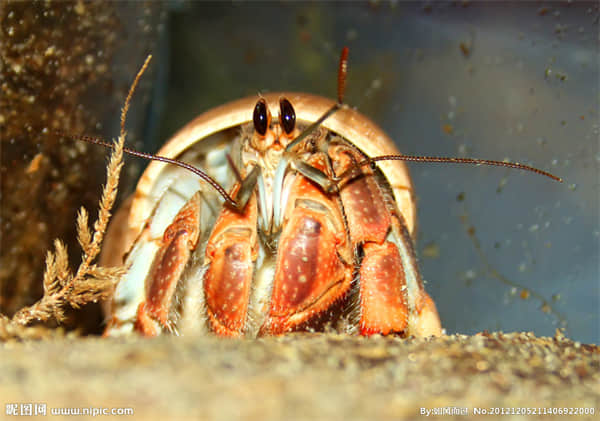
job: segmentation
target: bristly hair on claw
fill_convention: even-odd
[[[69,269],[67,249],[59,239],[55,240],[55,251],[48,251],[46,259],[46,268],[43,278],[44,295],[39,301],[18,311],[11,320],[4,318],[0,319],[5,324],[10,324],[17,329],[12,330],[23,336],[27,334],[21,328],[36,322],[45,322],[52,319],[59,323],[65,320],[64,312],[66,307],[79,308],[86,304],[107,298],[111,293],[118,280],[126,272],[124,267],[111,268],[99,266],[93,262],[98,256],[116,198],[126,134],[125,129],[126,118],[132,96],[140,79],[151,59],[149,55],[133,81],[125,101],[121,114],[121,121],[119,137],[111,146],[113,150],[107,168],[107,181],[103,189],[99,207],[98,218],[93,225],[94,231],[90,232],[87,210],[82,207],[79,212],[77,222],[78,241],[83,250],[82,262],[74,273]]]

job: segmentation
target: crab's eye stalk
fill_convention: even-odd
[[[280,123],[286,134],[291,134],[295,127],[296,117],[294,109],[291,103],[287,99],[283,98],[280,101]]]
[[[257,103],[254,110],[253,115],[253,121],[254,127],[257,133],[262,136],[266,134],[270,121],[269,111],[268,110],[267,105],[264,99],[260,99]]]

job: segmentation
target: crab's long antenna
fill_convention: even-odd
[[[226,158],[230,167],[232,170],[237,181],[241,183],[243,180],[243,178],[239,170],[235,164],[233,160],[233,159],[229,153],[226,153]]]
[[[209,184],[230,204],[235,207],[236,203],[220,184],[203,171],[187,163],[174,159],[142,152],[127,148],[122,148],[122,151],[130,155],[166,163],[173,164],[188,170],[197,175]],[[130,88],[121,113],[120,128],[120,137],[125,137],[125,125],[127,112],[128,112],[132,96],[136,88],[140,78],[148,66],[151,56],[148,56],[142,67],[136,76]],[[115,145],[98,138],[90,136],[82,135],[77,136],[66,133],[59,130],[55,130],[56,134],[78,140],[82,140],[86,142],[103,146],[111,149],[115,149]]]
[[[338,87],[337,85],[338,93],[338,105],[342,105],[343,103],[345,91],[347,75],[347,68],[349,48],[347,47],[343,47],[340,57],[340,61],[338,71]]]
[[[354,168],[361,167],[378,161],[397,160],[408,162],[425,162],[448,163],[464,164],[483,165],[504,167],[529,171],[545,176],[562,183],[563,179],[550,173],[531,166],[512,162],[491,160],[472,158],[440,157],[420,156],[403,155],[399,155],[384,155],[365,159],[357,164]],[[347,173],[353,169],[351,168],[347,171]]]
[[[236,202],[219,183],[203,171],[185,162],[174,159],[142,152],[127,148],[123,148],[123,152],[136,157],[172,164],[183,168],[190,171],[198,176],[210,185],[232,206],[236,206]],[[114,148],[114,145],[99,138],[83,135],[72,135],[59,131],[55,131],[60,135],[69,137],[76,140],[81,140],[86,142],[103,146],[109,148]]]
[[[347,69],[348,55],[349,51],[348,47],[344,47],[341,52],[338,73],[338,84],[337,88],[338,92],[338,102],[325,112],[322,116],[309,126],[295,139],[286,146],[286,152],[291,150],[302,141],[316,129],[329,117],[337,111],[343,106],[343,99],[345,92]]]

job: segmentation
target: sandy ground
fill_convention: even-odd
[[[3,408],[8,403],[46,403],[48,416],[53,407],[133,407],[135,419],[278,420],[396,420],[404,418],[421,418],[421,408],[430,409],[445,407],[466,408],[472,415],[475,407],[498,408],[515,412],[522,408],[594,408],[596,415],[600,412],[600,347],[570,341],[558,333],[554,338],[537,338],[530,333],[494,334],[472,336],[453,335],[434,339],[363,338],[334,334],[301,334],[256,340],[226,340],[210,337],[162,337],[155,339],[58,338],[40,341],[9,341],[0,345],[0,394]],[[521,415],[508,415],[508,419],[523,419]]]

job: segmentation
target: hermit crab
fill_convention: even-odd
[[[369,119],[343,104],[348,49],[342,51],[338,81],[338,102],[306,93],[272,93],[231,102],[202,114],[177,132],[160,150],[141,177],[135,192],[114,217],[103,250],[103,264],[123,264],[128,268],[107,305],[108,323],[104,334],[110,336],[136,332],[150,336],[166,333],[205,332],[228,337],[251,337],[283,334],[289,331],[335,329],[367,335],[376,334],[410,336],[441,335],[442,329],[436,306],[424,289],[413,245],[416,215],[412,184],[404,161],[410,160],[476,163],[507,166],[548,173],[518,164],[470,159],[401,156],[391,139]]]

